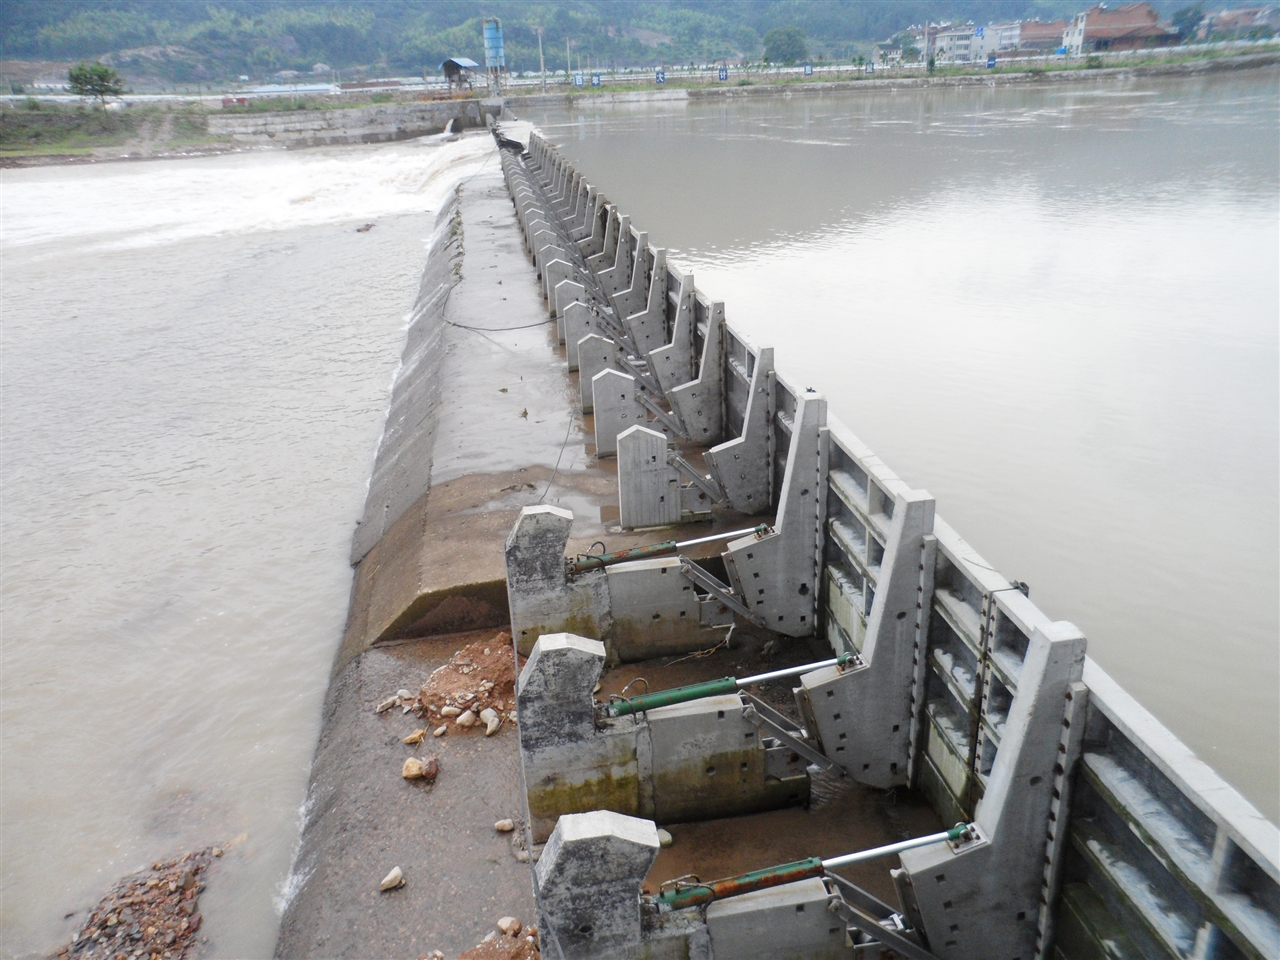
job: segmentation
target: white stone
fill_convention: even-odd
[[[398,888],[404,885],[405,881],[402,870],[399,866],[395,866],[381,882],[379,890],[383,892]]]

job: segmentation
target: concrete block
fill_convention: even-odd
[[[513,637],[519,651],[527,656],[540,635],[564,632],[601,636],[608,630],[608,581],[603,571],[591,571],[569,579],[564,567],[564,554],[573,518],[571,512],[550,506],[524,507],[505,544],[505,566]]]
[[[702,627],[698,596],[691,582],[680,573],[680,562],[674,557],[632,561],[608,567],[611,630],[609,643],[613,654],[625,663],[654,657],[687,652],[713,645],[722,637]]]
[[[635,260],[636,250],[642,234],[632,228],[630,218],[626,215],[620,215],[618,243],[613,263],[597,271],[597,276],[606,294],[611,297],[630,287]]]
[[[637,344],[647,350],[652,370],[664,394],[696,378],[694,350],[694,316],[695,290],[693,274],[677,274],[669,268],[665,271],[667,280],[663,285],[663,321],[671,314],[671,337],[669,343],[652,345],[642,344],[637,336]],[[668,286],[673,279],[677,281],[668,298]]]
[[[639,774],[634,723],[618,725],[615,729],[596,729],[592,691],[599,678],[606,654],[602,642],[567,634],[552,634],[539,637],[519,678],[517,695],[522,769],[525,783],[530,825],[536,843],[546,840],[561,815],[603,809],[632,814],[639,812]]]
[[[644,312],[649,302],[651,287],[651,281],[654,277],[654,260],[655,252],[649,249],[647,233],[637,232],[630,265],[630,277],[626,287],[613,295],[612,302],[619,316],[626,318]],[[660,301],[658,307],[663,307]]]
[[[578,343],[585,337],[592,334],[603,335],[602,325],[589,305],[584,302],[569,302],[564,312],[564,338],[568,368],[571,373],[580,369]]]
[[[667,460],[667,439],[665,435],[637,424],[619,434],[617,441],[619,502],[621,526],[626,529],[659,526],[680,523],[682,511],[680,476]]]
[[[802,766],[797,775],[784,780],[766,776],[766,752],[761,743],[759,730],[743,716],[744,704],[739,694],[729,694],[651,710],[647,714],[652,753],[653,816],[658,823],[678,823],[693,820],[733,816],[802,803],[809,798],[809,780]]]
[[[612,265],[615,259],[621,224],[621,216],[615,205],[610,205],[607,210],[606,221],[606,229],[601,250],[589,257],[587,262],[589,267],[597,272],[607,266]]]
[[[604,810],[561,817],[535,868],[540,908],[540,926],[554,937],[566,960],[628,956],[641,945],[642,931],[639,897],[643,881],[658,853],[659,841],[654,823]]]
[[[546,298],[549,316],[557,317],[556,307],[555,292],[558,285],[571,279],[573,275],[573,268],[570,262],[564,258],[562,251],[557,251],[557,256],[553,259],[545,261],[542,269],[544,293]]]
[[[824,881],[818,878],[811,878],[714,902],[706,907],[706,921],[715,960],[781,960],[785,958],[803,958],[807,960],[848,960],[851,954],[845,943],[845,927],[838,915],[826,911],[829,897]]]
[[[664,389],[667,399],[684,424],[690,439],[701,444],[717,444],[723,439],[724,427],[723,379],[724,373],[723,340],[724,306],[718,301],[709,305],[706,331],[700,356],[697,361],[696,379],[682,385]]]
[[[704,459],[732,507],[739,512],[751,515],[767,512],[772,508],[772,465],[770,461],[770,437],[773,427],[773,348],[762,348],[758,351],[752,376],[742,431],[739,437],[719,444],[704,454]]]
[[[650,248],[644,288],[637,293],[631,302],[632,312],[626,316],[626,325],[640,355],[647,356],[654,350],[662,348],[667,342],[668,285],[669,271],[666,260],[666,251],[662,248]]]
[[[588,335],[577,342],[580,400],[583,414],[589,414],[594,412],[594,400],[593,383],[595,376],[605,370],[618,369],[621,365],[622,350],[612,339],[597,333]]]
[[[553,314],[556,320],[557,340],[561,343],[566,343],[565,309],[573,303],[579,303],[587,301],[587,295],[584,286],[572,279],[567,279],[558,283],[554,288],[551,303]]]
[[[821,560],[826,476],[826,400],[814,395],[803,395],[798,399],[774,531],[760,538],[753,535],[730,542],[724,556],[731,585],[768,628],[788,636],[808,636],[814,632],[817,612],[818,576]]]
[[[647,419],[645,409],[638,399],[639,386],[635,378],[617,370],[605,369],[591,379],[595,428],[596,456],[616,455],[618,435],[634,425],[646,425]],[[580,363],[582,355],[582,347],[580,343]]]

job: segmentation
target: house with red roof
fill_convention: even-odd
[[[1064,44],[1072,55],[1106,51],[1132,50],[1175,45],[1180,41],[1177,32],[1160,24],[1158,15],[1148,2],[1128,3],[1112,9],[1105,4],[1100,4],[1078,15],[1070,22],[1064,35]]]

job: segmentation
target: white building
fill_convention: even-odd
[[[971,58],[971,48],[975,33],[975,26],[971,24],[946,27],[935,34],[933,45],[934,55],[938,62],[968,62]]]
[[[970,59],[974,61],[985,61],[989,55],[1016,50],[1019,46],[1021,26],[1021,22],[1008,22],[975,27],[973,37],[970,44]]]

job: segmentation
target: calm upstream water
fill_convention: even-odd
[[[535,118],[727,307],[731,321],[776,350],[786,376],[826,392],[836,413],[910,482],[937,495],[940,512],[999,568],[1028,582],[1044,610],[1086,628],[1094,657],[1267,813],[1277,816],[1278,267],[1277,76],[1271,72],[1194,82],[834,96],[684,107],[667,103]],[[472,140],[3,172],[3,447],[3,956],[33,956],[70,935],[82,910],[122,873],[162,856],[243,835],[203,902],[212,956],[261,957],[271,952],[333,652],[343,626],[351,574],[346,561],[436,207],[451,184],[492,161],[489,142]]]
[[[728,319],[760,344],[775,346],[777,368],[795,385],[825,392],[833,412],[909,483],[935,494],[940,514],[1006,575],[1030,582],[1031,596],[1051,618],[1072,620],[1086,631],[1092,657],[1272,820],[1280,815],[1280,658],[1278,512],[1280,501],[1280,99],[1275,69],[1206,78],[805,96],[748,102],[636,104],[532,115],[593,181],[726,308]]]
[[[274,945],[282,883],[288,875],[331,661],[343,626],[351,580],[348,555],[436,211],[453,184],[493,161],[493,141],[484,135],[464,140],[13,171],[3,173],[3,785],[2,955],[43,956],[79,927],[83,913],[119,876],[155,859],[245,835],[222,862],[222,877],[201,900],[212,956],[268,957]]]

